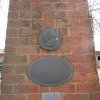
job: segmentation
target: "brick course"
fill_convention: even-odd
[[[89,16],[87,0],[10,0],[10,4],[8,22],[7,34],[6,43],[5,56],[4,63],[5,63],[4,67],[4,71],[2,79],[2,93],[0,96],[0,100],[42,100],[42,93],[47,92],[60,92],[61,94],[61,100],[99,100],[100,96],[99,90],[97,89],[98,87],[98,77],[96,71],[94,48],[93,38],[91,26],[91,22],[89,18]],[[61,85],[53,87],[44,87],[32,82],[28,77],[27,75],[27,71],[28,65],[37,59],[44,56],[48,56],[49,55],[53,55],[65,57],[67,59],[72,63],[75,71],[73,76],[69,83],[65,83]],[[47,28],[47,27],[51,27],[57,29],[61,34],[62,38],[62,42],[61,47],[53,51],[47,51],[40,47],[40,46],[37,40],[39,34],[42,29]]]

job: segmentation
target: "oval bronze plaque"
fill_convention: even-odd
[[[61,57],[54,56],[50,56],[48,57],[44,57],[37,60],[32,63],[28,68],[28,75],[32,81],[44,86],[52,86],[59,85],[65,82],[68,82],[71,78],[73,74],[74,70],[72,64],[67,60]]]
[[[57,29],[49,28],[45,28],[47,29],[42,30],[39,36],[39,42],[42,48],[46,49],[47,50],[53,50],[59,48],[59,47],[61,43],[61,37],[59,32],[57,31],[55,30]]]

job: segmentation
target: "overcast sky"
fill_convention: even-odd
[[[7,23],[8,10],[9,4],[9,0],[0,0],[0,49],[4,49],[5,47],[6,31]],[[100,51],[100,28],[96,30],[95,33],[94,37],[95,45],[95,49],[96,51]],[[93,11],[94,16],[98,19],[98,22],[100,22],[100,10],[96,10],[98,11]],[[95,6],[95,8],[99,8],[100,6],[100,4],[99,6]],[[100,3],[100,0],[94,0],[97,1],[99,3]],[[90,1],[94,1],[92,0],[87,0]]]
[[[6,31],[7,23],[8,10],[9,0],[0,0],[0,49],[4,49],[5,47]]]
[[[100,0],[88,0],[91,1],[92,5],[92,10],[93,8],[92,12],[94,20],[95,18],[94,23],[94,35],[95,49],[96,51],[100,51]],[[96,1],[95,2],[95,3],[92,2]],[[95,20],[96,20],[96,21],[95,22]]]

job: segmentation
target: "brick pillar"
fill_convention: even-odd
[[[95,91],[98,81],[98,77],[97,77],[95,61],[94,51],[93,36],[92,37],[91,23],[89,17],[87,0],[10,0],[10,7],[8,24],[7,33],[6,44],[4,65],[2,81],[2,93],[0,97],[0,100],[41,100],[42,93],[47,92],[60,92],[61,94],[61,100],[89,100],[89,95],[91,92]],[[65,83],[65,84],[53,87],[47,88],[49,87],[44,87],[32,82],[27,76],[27,71],[28,65],[37,59],[44,56],[48,56],[49,55],[55,55],[62,56],[68,59],[72,63],[75,70],[74,74],[72,78],[69,83]],[[60,48],[53,51],[47,51],[41,48],[38,42],[37,41],[40,31],[47,27],[51,27],[57,29],[61,33],[62,37],[62,43]]]

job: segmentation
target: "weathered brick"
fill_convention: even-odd
[[[80,31],[83,35],[84,33],[86,37],[86,34],[89,38],[90,36],[92,40],[93,34],[93,30],[91,28],[87,27],[82,27],[81,26]]]
[[[26,0],[28,1],[24,0],[18,0],[21,2],[34,2],[36,0]]]
[[[85,53],[91,53],[85,58],[88,59],[88,63],[89,61],[89,55],[93,54],[92,55],[93,55],[94,49],[94,42],[91,36],[89,37],[87,36],[86,38],[86,36],[82,38],[82,44],[83,46],[84,44],[83,49]],[[92,56],[91,56],[92,59],[93,58]],[[92,61],[94,60],[90,59],[92,60]],[[83,43],[83,41],[84,41],[84,42]]]
[[[91,22],[89,18],[82,18],[84,17],[80,18],[80,26],[83,27],[91,27]]]
[[[78,8],[79,6],[79,10],[83,11],[82,10],[84,11],[89,10],[88,5],[88,3],[86,2],[83,2],[79,3]]]
[[[70,33],[68,28],[61,28],[57,29],[58,31],[59,32],[60,32],[62,40],[63,42],[63,37],[67,37],[70,36]]]
[[[65,94],[64,93],[63,98],[62,100],[90,100],[88,98],[88,94]]]
[[[15,38],[8,38],[7,37],[6,42],[8,46],[27,46],[29,43],[29,38],[27,37],[21,37],[23,38],[17,37],[19,38],[13,37]]]
[[[79,27],[72,27],[72,28],[69,28],[70,34],[71,37],[80,37],[81,38],[82,37],[82,39],[84,38],[84,39],[86,39],[86,36],[87,38],[91,37],[92,40],[92,36],[93,34],[92,34],[92,30],[90,30],[90,28],[87,27],[79,28]],[[89,39],[87,39],[88,41]],[[85,40],[84,41],[85,42]],[[82,40],[83,41],[83,40]]]
[[[67,11],[68,17],[70,19],[78,19],[76,20],[81,19],[84,17],[84,18],[88,18],[89,17],[89,13],[85,11]]]
[[[40,11],[29,11],[31,12],[25,11],[20,11],[20,19],[42,19],[42,12]]]
[[[74,45],[74,42],[71,46],[70,44],[70,51],[75,54],[76,53],[81,53],[79,54],[84,53],[83,47],[80,43],[80,45]]]
[[[65,28],[71,26],[71,22],[67,19],[56,19],[56,26],[59,28]]]
[[[16,48],[11,46],[6,46],[5,51],[6,49],[6,54],[9,55],[15,55],[16,53]]]
[[[34,44],[35,45],[33,46],[38,45],[38,39],[37,41],[38,35],[35,36],[31,36],[29,39],[29,43],[30,45]]]
[[[18,35],[18,31],[15,27],[15,29],[11,28],[8,28],[7,31],[7,35],[5,36],[10,37],[17,37]]]
[[[82,37],[78,37],[77,35],[77,38],[73,37],[69,37],[68,40],[70,44],[70,45],[74,46],[73,45],[77,46],[80,45],[80,47],[81,48],[82,41]],[[80,44],[79,43],[79,42],[80,40]],[[79,41],[76,41],[78,40],[79,40]]]
[[[2,94],[12,94],[13,92],[13,86],[11,85],[3,85],[1,86]],[[2,100],[2,99],[1,98],[1,100]]]
[[[61,85],[57,86],[55,86],[50,88],[50,92],[58,92],[62,93],[63,89],[63,86]]]
[[[78,5],[76,3],[68,2],[66,3],[55,3],[55,9],[58,10],[78,10]]]
[[[9,94],[11,95],[6,94],[8,95],[0,95],[0,100],[25,100],[25,95],[17,95]]]
[[[32,28],[35,29],[39,29],[49,27],[56,27],[56,24],[54,20],[32,20]]]
[[[3,72],[7,74],[25,74],[27,67],[27,65],[23,65],[22,63],[22,65],[20,64],[18,65],[4,65]]]
[[[67,16],[65,11],[54,11],[56,10],[52,11],[53,10],[49,11],[47,10],[43,12],[43,18],[46,19],[57,19],[66,18]]]
[[[95,63],[95,55],[92,53],[88,54],[86,54],[85,57],[85,62],[88,63]]]
[[[89,64],[78,63],[76,64],[74,64],[75,73],[76,72],[82,72],[91,73],[96,72],[96,69],[95,64],[91,64],[87,63]]]
[[[63,45],[54,53],[57,53],[59,55],[60,54],[64,55],[69,54],[71,53],[69,45],[65,45],[61,44]],[[65,48],[66,48],[66,49],[65,50]]]
[[[2,84],[12,84],[10,85],[16,84],[20,84],[24,83],[24,75],[9,75],[11,74],[7,75],[9,74],[2,76]]]
[[[13,92],[16,94],[25,94],[28,93],[26,94],[33,93],[39,93],[39,86],[35,84],[21,84],[19,85],[14,85],[13,90],[14,88]]]
[[[53,2],[65,2],[65,0],[51,0],[52,3]],[[50,0],[49,0],[49,1],[50,1]]]
[[[25,11],[20,11],[19,15],[20,19],[32,19],[32,12],[30,11],[31,12]]]
[[[21,1],[19,0],[10,0],[11,3],[15,3]]]
[[[70,24],[70,27],[79,27],[80,23],[80,21],[78,20],[69,20]]]
[[[19,15],[17,11],[16,11],[9,12],[9,16],[8,14],[9,18],[10,19],[19,19]]]
[[[29,20],[8,20],[8,26],[9,24],[8,28],[16,28],[27,27],[25,28],[30,27],[31,27],[31,21]]]
[[[19,8],[18,3],[19,2],[11,2],[10,5],[9,10],[12,11],[18,11]]]
[[[93,73],[88,73],[87,76],[87,81],[90,82],[98,82],[99,80],[98,75],[95,73],[97,72]]]
[[[68,11],[68,18],[71,19],[79,19],[80,17],[79,11]]]
[[[100,91],[100,86],[99,82],[97,82],[96,87],[94,91],[94,93],[97,92],[99,93]]]
[[[34,54],[38,53],[37,54],[41,52],[39,51],[37,46],[32,47],[34,46],[27,46],[29,47],[25,46],[27,47],[23,46],[25,47],[18,47],[16,50],[16,54],[23,55],[30,54]]]
[[[39,93],[43,93],[51,91],[49,89],[49,87],[41,86],[40,86],[39,89]]]
[[[42,94],[30,94],[27,96],[27,100],[42,100]]]
[[[66,7],[65,3],[56,3],[55,5],[55,9],[60,10],[65,10],[66,8]]]
[[[29,37],[30,39],[31,36],[35,36],[39,34],[40,30],[41,29],[34,29],[34,30],[31,28],[20,28],[18,34],[18,36],[22,38],[25,37]]]
[[[74,93],[75,91],[75,85],[73,84],[69,84],[71,83],[67,84],[67,83],[63,85],[62,92],[65,93]]]
[[[52,87],[50,88],[50,92],[55,92],[68,93],[74,93],[75,91],[75,85],[73,84],[63,84],[63,85]]]
[[[66,0],[67,3],[67,1],[70,2],[76,2],[74,3],[79,2],[87,2],[87,0]]]
[[[24,74],[25,84],[33,84],[33,81],[29,78],[27,74]]]
[[[53,4],[49,4],[47,3],[45,4],[32,4],[32,11],[43,11],[47,10],[54,9],[54,5]]]
[[[89,95],[90,99],[91,100],[99,100],[100,98],[100,93],[92,93]]]
[[[72,62],[70,63],[84,63],[84,55],[76,54],[71,54],[73,55],[69,55],[63,56],[70,61]]]
[[[74,73],[74,75],[71,80],[71,82],[73,82],[82,83],[87,81],[87,74],[86,73],[76,72],[78,73]]]
[[[82,83],[80,84],[76,84],[76,92],[81,92],[79,93],[84,92],[82,93],[87,92],[87,93],[90,92],[96,91],[95,90],[98,84],[96,83]]]
[[[42,12],[40,11],[33,11],[32,14],[32,19],[42,19]]]
[[[66,10],[70,10],[77,11],[78,9],[78,4],[73,2],[69,2],[64,4],[66,5]]]
[[[26,64],[27,62],[27,56],[23,56],[11,55],[7,55],[9,56],[5,56],[4,62],[6,63],[13,64]]]
[[[28,1],[24,0],[19,0],[22,2],[27,2],[40,3],[45,3],[43,2],[48,3],[49,3],[53,0],[40,0],[42,1],[36,0],[26,0]]]
[[[33,55],[29,55],[29,59],[28,63],[33,63],[31,62],[39,58],[44,56],[44,54],[40,54],[42,55],[38,54],[40,55],[31,54]]]
[[[28,11],[28,12],[32,10],[31,3],[25,2],[27,3],[21,3],[23,2],[17,4],[20,4],[18,6],[20,11]]]
[[[38,0],[26,0],[28,1],[24,0],[19,0],[22,2],[29,2],[33,3],[31,2],[36,3],[45,3],[43,2],[47,3],[58,2],[65,2],[65,0],[40,0],[42,1]]]
[[[94,99],[95,98],[98,100],[99,96],[94,94],[97,94],[94,92],[99,92],[99,89],[97,90],[98,77],[96,71],[94,55],[94,47],[92,30],[90,25],[91,23],[89,18],[88,5],[86,0],[11,0],[10,5],[10,10],[9,14],[7,35],[6,44],[4,64],[2,80],[2,94],[5,94],[5,96],[0,97],[0,100],[42,100],[42,93],[49,92],[60,92],[61,94],[61,100],[89,100],[89,93],[94,93],[93,96],[90,95],[90,100]],[[45,56],[59,56],[63,57],[69,61],[73,66],[74,70],[74,74],[68,83],[63,84],[58,86],[51,87],[47,87],[41,86],[35,83],[28,77],[27,73],[27,69],[29,65],[30,64],[37,59],[38,59]],[[61,44],[59,48],[55,50],[49,51],[46,50],[42,48],[38,42],[38,37],[42,29],[49,28],[49,27],[54,28],[61,33]],[[11,95],[13,94],[17,94],[15,95]]]

